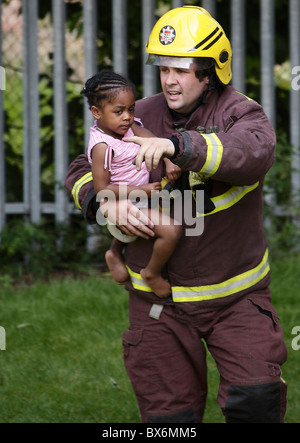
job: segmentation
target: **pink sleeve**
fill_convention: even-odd
[[[113,151],[109,145],[108,144],[105,156],[105,160],[104,167],[105,171],[107,168],[110,173],[111,171],[112,155],[112,151]]]
[[[140,119],[136,117],[135,116],[134,120],[139,126],[144,127],[143,123],[142,123],[141,119]]]
[[[96,121],[95,124],[92,128],[91,126],[90,132],[89,143],[87,149],[87,156],[90,164],[92,164],[92,158],[91,154],[94,147],[96,145],[100,143],[107,143],[101,132],[99,132],[96,128]],[[111,159],[108,158],[109,154],[111,158],[112,154],[108,153],[109,149],[107,149],[105,159],[105,166],[109,165],[110,169]],[[107,168],[108,167],[104,168],[107,169]]]

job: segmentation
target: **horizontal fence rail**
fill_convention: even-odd
[[[4,105],[7,81],[6,75],[5,56],[2,46],[3,20],[3,9],[6,5],[0,0],[0,163],[0,232],[4,226],[9,214],[26,215],[31,222],[39,224],[44,214],[54,214],[56,222],[65,222],[74,209],[63,186],[69,160],[68,135],[69,118],[67,109],[66,88],[67,75],[66,68],[66,3],[60,0],[52,0],[53,52],[53,114],[55,181],[54,202],[42,202],[41,186],[40,108],[39,87],[38,14],[39,0],[19,0],[22,7],[23,46],[22,51],[23,104],[23,202],[6,202],[5,146]],[[295,149],[292,160],[293,170],[291,181],[295,201],[298,202],[300,189],[300,156],[297,149],[300,145],[300,78],[300,38],[300,0],[289,0],[289,35],[287,41],[294,83],[290,90],[290,131],[291,143]],[[272,124],[276,127],[276,105],[274,75],[275,55],[275,0],[260,0],[260,26],[261,88],[261,102]],[[230,15],[230,38],[233,50],[233,86],[246,95],[246,47],[247,35],[246,0],[231,0],[228,4]],[[112,0],[112,54],[113,68],[121,74],[128,75],[128,41],[127,0]],[[97,70],[97,58],[99,50],[97,46],[97,11],[102,5],[102,1],[92,0],[83,0],[82,7],[84,57],[82,61],[85,71],[85,78],[92,76]],[[157,18],[155,12],[158,6],[156,0],[141,0],[141,33],[143,53],[141,66],[143,95],[148,96],[156,93],[159,87],[155,69],[145,65],[146,56],[144,48],[152,28]],[[83,111],[85,132],[84,146],[88,143],[89,129],[92,122],[89,108],[85,103]],[[218,2],[214,0],[206,0],[192,3],[204,6],[214,17],[218,10]],[[186,2],[179,0],[172,0],[171,7],[181,7]],[[280,208],[275,209],[280,213]]]

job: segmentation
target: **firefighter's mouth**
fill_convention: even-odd
[[[168,91],[168,95],[172,97],[176,97],[182,94],[180,93],[182,92],[176,91]]]

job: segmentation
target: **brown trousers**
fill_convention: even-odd
[[[181,308],[181,304],[166,304],[154,319],[148,315],[153,305],[136,294],[131,294],[129,306],[130,328],[123,333],[124,356],[125,366],[135,392],[140,410],[142,423],[198,423],[202,421],[206,402],[207,382],[206,348],[215,360],[220,376],[218,402],[228,423],[283,423],[286,406],[286,385],[281,376],[281,365],[287,360],[287,352],[277,315],[271,303],[271,296],[269,290],[250,293],[227,307],[210,312],[198,312],[192,315],[184,312]]]

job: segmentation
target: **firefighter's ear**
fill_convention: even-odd
[[[98,121],[101,117],[101,112],[99,108],[93,105],[91,108],[91,111],[95,119],[96,118]]]
[[[207,75],[204,79],[205,84],[208,85],[209,85],[210,81],[209,75],[208,77]]]

